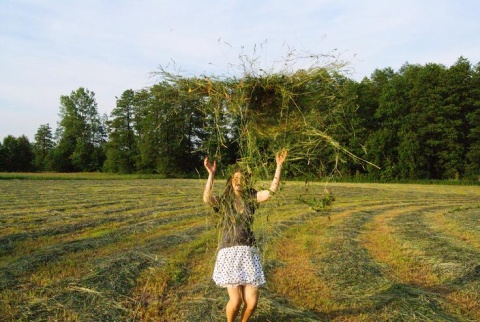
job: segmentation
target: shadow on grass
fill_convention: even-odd
[[[253,319],[258,322],[305,321],[329,321],[336,320],[361,321],[365,320],[376,321],[458,321],[456,317],[446,314],[442,309],[439,295],[411,285],[401,284],[392,284],[387,288],[366,298],[358,299],[357,303],[349,302],[350,306],[343,309],[326,312],[311,310],[292,305],[287,299],[273,295],[268,290],[262,291],[258,306]],[[185,321],[198,322],[217,322],[225,320],[224,308],[229,298],[224,289],[210,289],[206,291],[205,297],[185,304],[183,317]]]
[[[365,298],[359,298],[348,303],[346,308],[327,312],[315,312],[318,321],[329,321],[333,320],[340,321],[446,321],[458,321],[458,318],[445,313],[442,308],[440,295],[411,285],[403,284],[392,284],[387,288]],[[291,321],[287,319],[271,320],[267,319],[265,321]],[[293,321],[310,321],[306,319],[292,320]]]
[[[371,300],[377,304],[372,308],[376,311],[382,311],[388,316],[390,320],[417,321],[456,321],[457,318],[444,312],[442,308],[440,295],[436,293],[412,285],[404,284],[392,284],[389,288],[372,296]]]
[[[273,296],[266,290],[261,290],[261,293],[257,309],[253,316],[252,321],[264,322],[293,321],[311,322],[316,321],[327,321],[326,316],[298,307],[293,306],[284,298]],[[211,286],[206,290],[207,296],[201,299],[197,299],[185,305],[183,317],[183,321],[196,322],[216,322],[225,321],[225,307],[228,301],[228,296],[226,290],[215,286]]]
[[[461,285],[467,284],[471,282],[480,281],[480,265],[475,265],[470,269],[463,275],[459,277],[458,277],[451,282],[452,285],[458,285],[463,286]]]

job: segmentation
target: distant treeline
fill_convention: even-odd
[[[335,115],[335,119],[324,118],[321,123],[336,122],[334,126],[328,128],[328,134],[343,148],[339,150],[327,144],[321,153],[291,159],[286,165],[286,173],[291,178],[310,178],[327,176],[333,173],[343,177],[374,181],[411,180],[480,180],[480,62],[474,66],[466,59],[461,57],[450,67],[434,63],[419,65],[406,64],[398,71],[388,68],[377,70],[369,77],[359,82],[338,74],[329,74],[328,86],[320,86],[325,79],[309,79],[302,84],[303,102],[328,113],[328,107],[319,98],[333,94],[336,108],[340,107],[343,112]],[[7,136],[0,145],[0,171],[14,172],[27,171],[140,173],[154,173],[169,177],[192,176],[202,169],[202,159],[213,152],[223,167],[235,162],[241,156],[238,150],[242,137],[235,117],[226,112],[221,115],[216,111],[200,108],[209,98],[205,95],[189,95],[190,90],[181,89],[179,83],[164,80],[146,89],[124,91],[110,115],[99,115],[94,92],[80,88],[60,98],[60,120],[54,133],[49,124],[40,125],[32,143],[24,136],[19,137]],[[329,93],[333,79],[342,92]],[[266,143],[259,140],[259,149],[263,149]],[[379,167],[363,162],[360,158]],[[290,138],[288,144],[296,144]],[[225,96],[234,95],[225,91]],[[359,157],[351,158],[349,153]]]

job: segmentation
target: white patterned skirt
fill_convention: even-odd
[[[213,274],[213,279],[218,286],[223,287],[235,287],[248,284],[258,287],[266,283],[257,247],[245,246],[234,246],[232,247],[222,248],[218,253]]]

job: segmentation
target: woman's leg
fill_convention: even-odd
[[[244,303],[244,305],[241,316],[241,321],[243,322],[247,322],[256,309],[259,295],[258,290],[258,288],[250,284],[248,284],[244,286],[243,285],[242,296]]]
[[[229,300],[226,307],[226,311],[227,321],[229,322],[233,322],[235,319],[242,303],[242,293],[243,289],[242,285],[237,287],[227,287],[228,294],[229,296]]]

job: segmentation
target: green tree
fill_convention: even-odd
[[[35,157],[34,161],[35,169],[41,171],[48,170],[49,155],[53,150],[55,146],[55,143],[53,139],[53,135],[52,130],[48,124],[42,124],[38,129],[35,135],[35,141],[33,146],[33,150]]]
[[[61,118],[59,123],[57,135],[59,136],[59,141],[54,154],[54,168],[58,171],[96,171],[101,170],[104,159],[103,147],[105,131],[100,117],[97,110],[97,104],[95,100],[95,93],[81,87],[67,96],[61,96],[60,100],[61,104],[59,114]]]
[[[407,85],[401,74],[397,73],[392,74],[390,68],[383,71],[376,71],[373,75],[374,82],[378,82],[378,107],[370,118],[373,118],[372,125],[372,129],[366,141],[366,148],[370,161],[379,166],[382,170],[377,170],[369,166],[369,168],[375,179],[386,181],[399,178],[398,152],[396,149],[400,143],[399,133],[401,128],[404,123],[404,116],[408,114]]]
[[[2,154],[4,166],[4,171],[13,172],[29,171],[33,171],[33,163],[34,157],[31,144],[26,136],[21,136],[17,138],[10,135],[5,137],[3,141],[2,150],[3,150]]]
[[[382,70],[377,69],[372,73],[371,78],[364,78],[358,85],[356,91],[356,103],[358,107],[355,114],[358,123],[359,131],[358,130],[359,139],[364,149],[364,158],[369,161],[381,167],[380,169],[368,164],[360,172],[365,171],[371,179],[380,179],[382,171],[385,171],[387,163],[388,162],[387,168],[391,168],[391,164],[387,160],[392,157],[392,153],[384,149],[390,148],[390,144],[384,145],[390,141],[383,141],[384,139],[393,140],[393,135],[387,125],[384,124],[386,116],[382,113],[376,113],[380,105],[380,98],[389,85],[390,82],[396,75],[392,68],[387,68]]]
[[[379,104],[374,116],[373,126],[377,126],[370,136],[367,145],[368,151],[374,153],[376,162],[380,162],[382,178],[386,180],[395,179],[408,179],[425,178],[436,179],[457,178],[461,176],[463,169],[463,139],[462,102],[454,96],[461,93],[465,76],[466,65],[462,62],[460,66],[456,66],[456,77],[449,77],[450,71],[443,66],[438,64],[414,65],[405,64],[399,71],[384,84],[379,97]]]
[[[466,159],[465,163],[466,165],[465,174],[467,178],[480,181],[480,62],[475,67],[472,73],[469,99],[466,111],[467,130],[466,137]]]
[[[459,178],[462,172],[462,157],[463,153],[462,144],[462,110],[460,104],[450,98],[458,93],[456,88],[448,88],[449,72],[444,66],[436,64],[428,64],[424,66],[411,66],[405,71],[404,76],[411,85],[408,99],[410,107],[410,122],[406,122],[412,130],[417,133],[429,175],[428,178],[435,179],[448,179]]]
[[[199,121],[199,113],[196,109],[197,97],[180,94],[176,86],[165,82],[155,85],[147,91],[137,93],[138,108],[135,114],[135,128],[138,135],[138,143],[139,157],[137,161],[137,168],[143,172],[152,172],[170,176],[192,172],[198,160],[198,154],[194,153],[198,142],[196,142],[198,138],[197,132]]]
[[[450,69],[438,64],[414,65],[405,64],[398,72],[392,74],[391,70],[377,71],[372,75],[372,81],[364,80],[361,84],[358,98],[359,106],[359,116],[369,133],[367,141],[367,152],[373,155],[374,163],[379,164],[383,170],[372,171],[376,177],[380,176],[383,180],[398,179],[449,179],[462,177],[465,167],[466,142],[474,142],[466,139],[470,134],[468,116],[473,116],[476,100],[472,94],[472,70],[468,61],[461,57]],[[378,108],[366,109],[364,115],[361,110],[368,106],[374,106],[378,99]],[[368,122],[368,116],[374,109],[373,118]],[[376,89],[374,86],[376,79],[381,86]]]
[[[381,70],[378,69],[373,72],[370,78],[364,78],[357,87],[356,96],[357,94],[356,103],[358,107],[356,115],[359,119],[359,123],[363,126],[366,132],[370,132],[378,129],[380,124],[378,118],[373,117],[379,107],[380,98],[383,92],[387,87],[389,83],[396,75],[393,69],[389,68]]]
[[[369,90],[368,87],[364,87],[365,92],[362,98],[362,108],[359,103],[360,84],[346,78],[339,82],[342,84],[341,95],[337,95],[337,103],[342,107],[335,109],[338,115],[335,122],[337,130],[331,131],[334,138],[340,142],[349,152],[362,159],[357,159],[350,156],[343,156],[341,170],[343,176],[352,177],[365,174],[367,165],[363,160],[370,161],[365,145],[368,135],[368,127],[371,121],[372,117],[365,117],[365,113],[369,113],[366,111],[372,111],[379,102],[371,101],[367,98],[368,91],[373,89],[373,85]]]
[[[154,100],[151,95],[150,90],[144,89],[136,93],[138,105],[135,112],[135,130],[138,135],[137,147],[138,149],[138,156],[136,162],[137,171],[144,173],[156,173],[156,167],[159,161],[159,152],[158,147],[160,144],[160,137],[159,133],[156,129],[157,124],[162,121],[162,111],[156,106],[160,103]]]
[[[465,163],[467,149],[469,144],[468,136],[469,132],[469,126],[468,115],[480,106],[480,103],[474,94],[475,89],[473,83],[474,72],[470,63],[467,59],[461,57],[447,70],[445,79],[443,83],[446,89],[447,93],[445,100],[445,106],[449,112],[446,116],[448,128],[450,128],[448,144],[448,151],[444,154],[448,154],[447,161],[445,165],[446,170],[444,176],[448,178],[463,177],[465,173],[466,161]]]
[[[6,171],[6,153],[3,146],[2,142],[0,142],[0,172]]]
[[[399,178],[404,179],[413,180],[428,177],[428,173],[427,173],[421,169],[425,169],[426,161],[421,150],[421,144],[417,134],[409,129],[402,129],[399,134],[400,142],[396,150],[398,153],[398,159],[399,167],[398,165]]]
[[[104,169],[109,172],[132,173],[136,171],[136,159],[138,155],[137,140],[134,126],[136,102],[135,92],[127,89],[117,101],[116,106],[111,113],[111,120],[107,122],[109,137],[108,143],[106,145],[106,160],[104,165]]]

